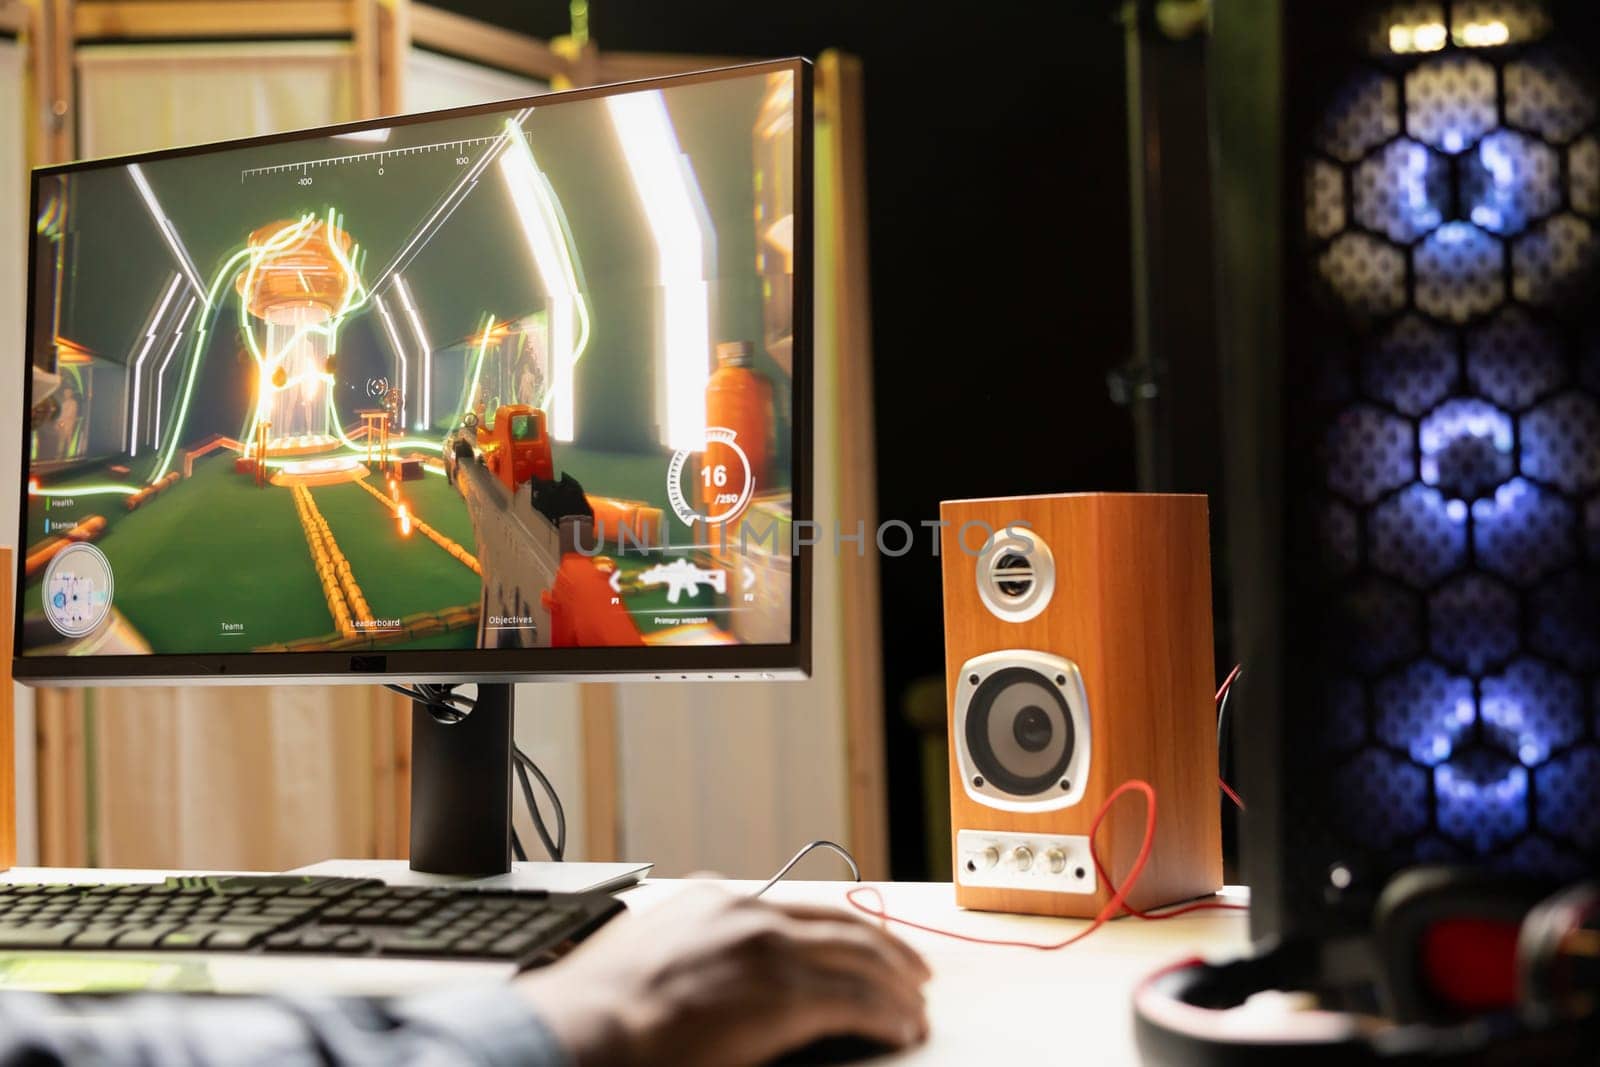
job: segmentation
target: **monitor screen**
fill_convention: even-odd
[[[792,663],[803,635],[804,574],[795,546],[808,466],[809,67],[787,61],[308,132],[38,170],[33,181],[28,393],[17,637],[18,675],[338,672],[529,673],[575,665],[608,671]]]

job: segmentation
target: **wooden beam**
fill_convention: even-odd
[[[407,59],[411,37],[409,0],[380,0],[377,7],[378,29],[378,55],[379,115],[399,115],[405,111],[405,82]]]
[[[380,113],[380,72],[381,60],[379,34],[379,20],[376,0],[349,0],[352,44],[354,54],[355,98],[357,118],[376,118]]]
[[[543,81],[550,81],[566,72],[566,62],[541,40],[499,28],[423,3],[410,3],[411,43],[424,48],[444,53]]]
[[[76,134],[74,0],[34,0],[32,25],[33,39],[30,54],[34,74],[35,126],[38,138],[34,151],[37,165],[68,161],[76,157]]]
[[[18,37],[24,34],[29,27],[30,21],[28,7],[20,0],[0,0],[0,34]]]
[[[84,0],[77,4],[75,27],[77,38],[118,40],[208,38],[252,38],[265,36],[354,37],[354,19],[361,0],[191,0]]]
[[[82,690],[40,689],[36,696],[36,728],[40,863],[46,866],[84,866],[88,865],[86,750],[84,699]]]
[[[583,765],[583,784],[586,826],[585,859],[592,862],[621,860],[621,801],[618,765],[619,757],[619,735],[616,685],[607,684],[587,684],[580,687],[581,742]]]
[[[860,520],[868,531],[877,527],[865,164],[861,67],[858,59],[831,50],[821,56],[816,87],[817,135],[831,138],[831,173],[816,175],[817,186],[835,197],[833,232],[825,237],[835,249],[836,277],[818,279],[833,290],[836,310],[834,338],[817,349],[835,353],[837,396],[821,400],[838,405],[838,515],[847,529]],[[839,553],[842,611],[850,844],[866,879],[884,879],[888,872],[883,679],[877,554]]]
[[[401,859],[407,856],[409,844],[410,729],[411,701],[382,689],[370,690],[371,783],[372,839],[369,854],[375,858]]]

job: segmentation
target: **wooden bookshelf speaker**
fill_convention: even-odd
[[[943,502],[941,538],[950,748],[954,880],[958,905],[972,909],[1079,917],[1095,916],[1126,877],[1142,845],[1146,822],[1143,797],[1132,790],[1115,801],[1094,838],[1105,876],[1098,874],[1089,850],[1090,823],[1108,796],[1127,779],[1143,779],[1157,792],[1158,820],[1152,853],[1127,902],[1142,909],[1213,893],[1222,883],[1207,501],[1202,495],[1073,494]]]

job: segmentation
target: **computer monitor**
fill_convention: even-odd
[[[784,678],[809,671],[811,71],[805,60],[787,60],[37,170],[32,175],[29,311],[15,673],[31,684],[431,681],[502,685],[468,718],[473,728],[435,731],[418,715],[416,774],[448,790],[488,773],[509,806],[509,682],[518,680]]]

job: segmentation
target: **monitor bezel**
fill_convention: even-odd
[[[813,66],[807,58],[796,57],[574,89],[462,107],[356,121],[281,133],[38,167],[30,172],[27,311],[21,435],[18,528],[13,615],[13,675],[29,685],[245,684],[299,680],[321,684],[371,684],[388,681],[481,682],[623,680],[687,681],[800,679],[810,676],[812,638],[810,545],[800,538],[791,554],[790,641],[784,644],[435,650],[377,649],[330,652],[158,653],[135,655],[28,655],[23,650],[23,596],[28,522],[34,320],[34,284],[38,243],[31,236],[42,181],[55,175],[512,110],[524,106],[543,108],[619,94],[790,71],[795,75],[796,131],[794,153],[796,199],[792,371],[792,517],[797,529],[812,521],[814,346]]]

